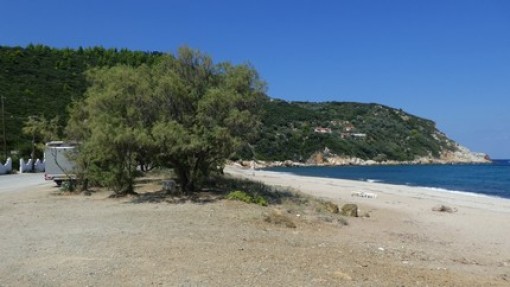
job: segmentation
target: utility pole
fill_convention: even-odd
[[[7,160],[7,154],[6,137],[5,122],[4,105],[4,101],[5,97],[4,96],[0,96],[1,104],[1,112],[2,122],[3,140],[3,144],[5,160]]]

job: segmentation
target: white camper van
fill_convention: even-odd
[[[56,184],[60,186],[63,181],[74,180],[76,179],[76,175],[74,170],[75,166],[73,159],[74,153],[76,153],[76,144],[60,141],[53,141],[46,143],[44,154],[45,162],[45,180],[53,180]]]

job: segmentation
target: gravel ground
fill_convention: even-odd
[[[252,205],[232,201],[218,200],[203,204],[191,203],[175,204],[165,203],[133,203],[133,199],[107,199],[108,192],[95,193],[91,196],[73,195],[58,195],[54,187],[44,185],[35,190],[0,194],[0,286],[509,286],[508,278],[500,270],[470,262],[455,262],[456,254],[444,259],[440,252],[430,252],[424,247],[445,246],[446,242],[431,242],[418,233],[379,232],[379,236],[384,237],[385,247],[378,245],[379,240],[369,231],[381,225],[376,213],[372,218],[351,218],[348,226],[290,214],[297,227],[289,228],[265,222],[263,218],[275,208]],[[466,266],[470,268],[454,268],[450,265]]]

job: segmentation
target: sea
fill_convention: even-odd
[[[358,180],[362,181],[422,187],[447,192],[460,192],[478,196],[482,195],[505,198],[510,198],[510,159],[502,159],[500,160],[494,160],[489,164],[466,164],[444,165],[395,165],[361,166],[310,167],[279,167],[264,169],[269,171],[282,172],[305,176]]]

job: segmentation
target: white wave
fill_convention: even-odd
[[[421,188],[433,191],[444,192],[455,194],[463,195],[467,196],[485,198],[493,198],[498,196],[496,196],[488,195],[479,193],[463,191],[455,190],[451,190],[443,188],[431,187],[421,187]]]

